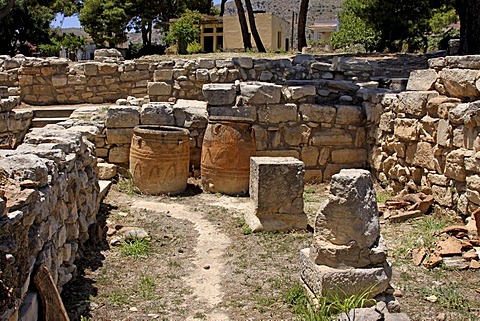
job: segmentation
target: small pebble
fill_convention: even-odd
[[[210,269],[210,265],[206,265],[203,267],[205,270],[209,270]]]
[[[178,253],[184,253],[184,250],[182,249],[178,249]]]
[[[130,309],[129,310],[133,312],[137,312],[139,310],[135,307],[130,307]]]

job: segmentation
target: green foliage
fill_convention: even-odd
[[[371,292],[372,288],[367,289],[361,293],[347,297],[343,299],[338,295],[330,295],[318,298],[318,304],[315,305],[311,304],[304,289],[300,284],[297,284],[284,294],[284,301],[293,308],[294,313],[297,317],[298,320],[307,321],[329,321],[342,312],[347,313],[352,309],[365,307],[374,304],[375,300],[368,298]]]
[[[57,42],[49,44],[43,44],[39,45],[39,50],[42,56],[43,56],[47,57],[58,56],[59,53],[61,49],[61,45]]]
[[[170,25],[170,29],[168,35],[164,38],[165,42],[169,45],[177,45],[179,49],[179,53],[186,53],[186,45],[197,41],[199,37],[200,33],[199,25],[203,19],[203,15],[197,11],[192,11],[187,9],[185,13],[175,22]],[[185,50],[181,49],[185,45]]]
[[[121,253],[125,256],[129,256],[134,258],[135,259],[145,256],[151,253],[152,252],[152,248],[150,240],[143,238],[142,239],[136,238],[132,238],[134,239],[127,240],[124,242],[122,247],[121,248]]]
[[[376,194],[376,201],[379,203],[384,203],[388,200],[392,198],[392,195],[387,192],[383,191],[377,191]]]
[[[118,180],[117,186],[120,192],[125,193],[131,196],[136,194],[140,194],[140,192],[138,188],[135,185],[133,181],[133,179],[129,178],[120,177],[119,182]]]
[[[201,52],[202,48],[201,44],[196,41],[193,42],[188,44],[187,49],[187,53],[190,54],[195,54]]]
[[[132,3],[118,0],[83,0],[83,7],[80,11],[79,19],[86,32],[90,34],[96,45],[103,46],[107,45],[111,47],[126,41],[126,31],[129,20],[127,13]]]
[[[449,25],[458,22],[459,18],[455,9],[444,4],[440,8],[432,9],[432,16],[429,21],[430,29],[434,34],[443,33],[445,28]]]

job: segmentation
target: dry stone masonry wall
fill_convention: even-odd
[[[32,111],[18,109],[12,110],[20,104],[20,96],[9,96],[8,91],[8,87],[4,86],[0,86],[0,149],[10,149],[15,147],[21,143],[26,133],[30,126],[33,115]]]
[[[421,191],[427,194],[432,194],[437,205],[454,210],[466,215],[472,212],[480,206],[480,101],[480,56],[453,56],[433,59],[429,61],[430,68],[413,72],[409,79],[407,91],[396,94],[386,94],[373,112],[370,134],[370,141],[374,142],[370,157],[371,166],[379,180],[395,193],[402,191]]]
[[[88,143],[82,134],[74,129],[68,130],[56,125],[50,125],[42,129],[35,129],[25,137],[24,143],[15,150],[5,150],[0,152],[0,268],[2,279],[0,292],[7,295],[2,297],[0,301],[1,320],[17,320],[21,303],[28,296],[36,296],[29,288],[35,266],[45,264],[49,270],[55,283],[59,289],[71,279],[76,270],[75,260],[83,243],[89,239],[89,232],[96,222],[96,216],[99,206],[99,189],[96,165],[92,144]]]

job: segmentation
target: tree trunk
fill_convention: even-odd
[[[245,16],[245,12],[243,8],[243,5],[241,0],[235,0],[235,2],[237,9],[238,16],[242,34],[242,37],[244,45],[244,49],[245,51],[250,50],[252,49],[252,45],[250,35],[248,29],[247,22]]]
[[[455,6],[460,19],[460,54],[480,54],[480,2],[477,0],[455,0]]]
[[[218,15],[223,16],[225,12],[225,3],[228,1],[226,0],[222,0],[221,3],[220,10],[220,14]]]
[[[13,7],[15,3],[15,0],[8,0],[8,1],[5,7],[0,10],[0,20],[2,20],[10,11]]]
[[[257,29],[256,27],[255,18],[250,0],[245,0],[245,2],[249,19],[250,29],[256,45],[259,52],[266,52],[266,50],[261,39]]]
[[[307,47],[306,32],[306,28],[308,9],[309,4],[309,0],[301,0],[300,9],[298,19],[298,50],[301,51],[303,47]]]

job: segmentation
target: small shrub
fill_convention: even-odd
[[[118,180],[117,186],[120,192],[124,193],[131,196],[137,194],[141,194],[139,190],[134,184],[133,179],[129,178],[120,177],[119,182]]]
[[[202,51],[202,47],[201,44],[195,41],[196,42],[189,43],[187,47],[187,53],[190,54],[194,54],[198,53]]]

